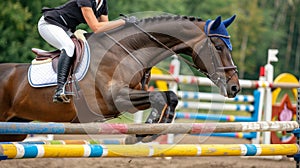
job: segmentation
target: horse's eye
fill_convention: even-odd
[[[222,50],[222,47],[220,46],[215,46],[216,49],[220,51]]]

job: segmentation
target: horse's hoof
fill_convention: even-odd
[[[151,142],[155,140],[160,136],[161,136],[161,134],[157,134],[149,135],[151,134],[147,135],[136,135],[136,142],[147,143]]]
[[[125,144],[137,144],[135,143],[139,142],[136,136],[134,136],[130,135],[126,137],[125,140]]]

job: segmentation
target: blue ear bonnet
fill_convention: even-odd
[[[222,40],[226,45],[229,49],[231,52],[232,50],[232,45],[230,41],[230,37],[226,29],[233,21],[235,19],[235,15],[229,19],[226,20],[222,22],[222,20],[220,23],[218,27],[216,28],[212,28],[212,24],[214,24],[214,23],[217,19],[221,19],[220,17],[215,20],[207,20],[205,26],[204,30],[207,36],[211,37],[212,36],[216,36],[222,39]]]

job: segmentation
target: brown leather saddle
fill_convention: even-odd
[[[51,59],[52,61],[52,66],[54,71],[57,72],[58,59],[60,55],[61,51],[59,50],[50,51],[46,51],[41,49],[36,48],[32,48],[32,51],[36,56],[35,60],[38,62],[41,61],[41,62],[45,60]],[[75,49],[73,66],[71,68],[71,72],[74,72],[82,60],[84,53],[84,42],[80,39],[78,39],[74,36],[71,37],[72,40],[75,45]]]

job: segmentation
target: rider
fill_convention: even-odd
[[[72,64],[72,58],[74,54],[75,46],[70,37],[75,30],[78,25],[82,23],[87,24],[94,33],[106,31],[120,26],[126,23],[122,19],[113,21],[109,21],[108,16],[108,8],[106,0],[71,0],[61,6],[53,8],[43,8],[42,11],[43,15],[40,19],[38,23],[38,30],[43,39],[53,46],[61,51],[58,63],[57,78],[57,88],[53,97],[53,102],[63,102],[67,99],[65,91],[64,86],[67,80],[69,74],[69,70]]]

